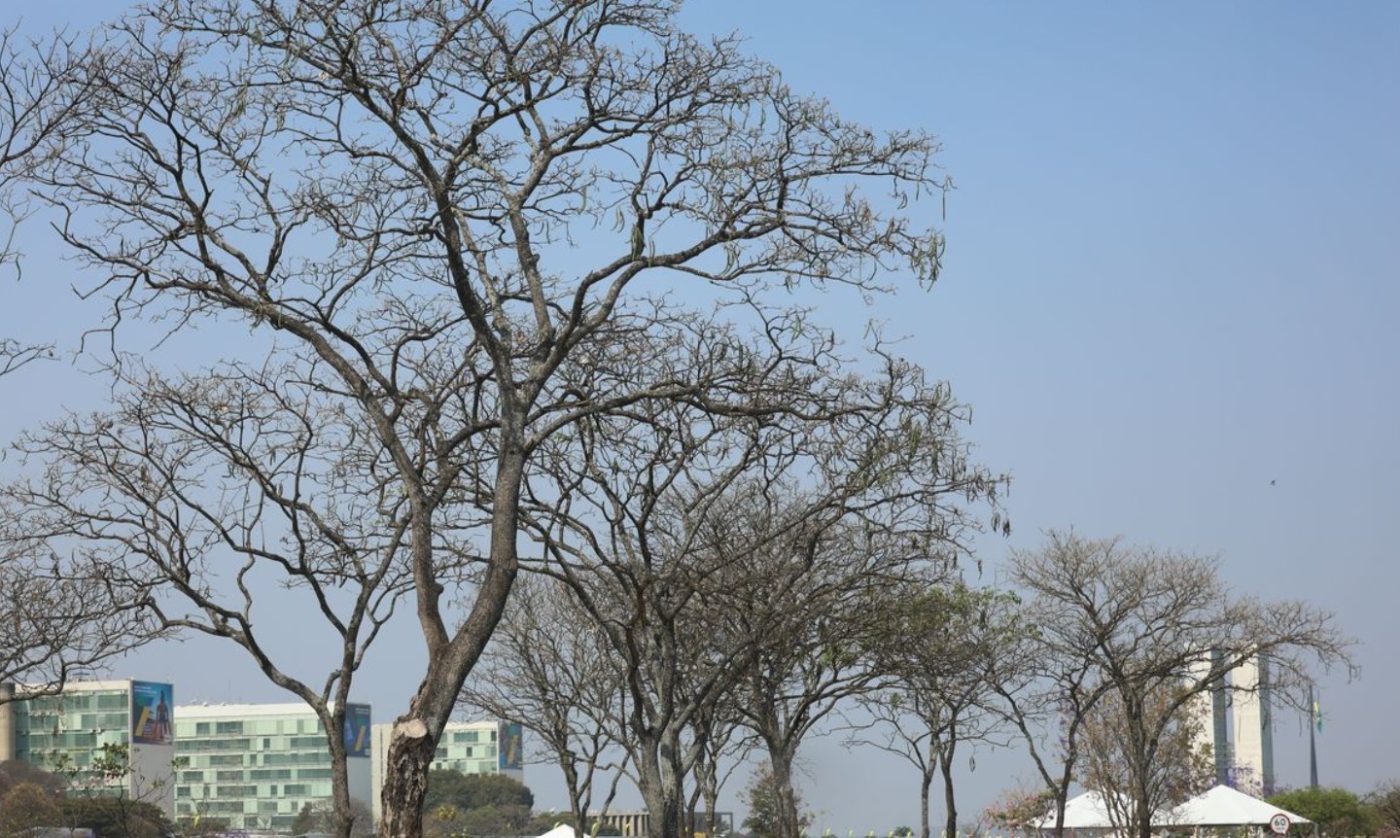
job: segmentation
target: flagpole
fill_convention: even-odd
[[[1310,742],[1310,788],[1315,789],[1319,788],[1315,734],[1320,718],[1318,710],[1318,705],[1315,699],[1313,686],[1310,682],[1309,689],[1309,696],[1310,722],[1309,726]]]

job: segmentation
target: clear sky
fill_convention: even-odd
[[[843,114],[880,128],[924,127],[943,138],[942,165],[958,186],[948,200],[946,272],[937,289],[832,317],[854,333],[872,316],[908,338],[904,349],[975,407],[974,439],[984,462],[1015,475],[1008,506],[1016,532],[981,542],[990,575],[1008,547],[1033,547],[1050,526],[1218,555],[1237,590],[1267,598],[1302,597],[1335,611],[1360,642],[1361,681],[1328,678],[1322,698],[1327,723],[1319,742],[1322,780],[1363,791],[1396,774],[1400,566],[1400,269],[1400,6],[1392,3],[974,3],[808,0],[694,0],[683,18],[695,31],[742,31],[754,52],[778,64],[794,88],[826,95]],[[878,831],[917,821],[916,777],[898,761],[865,752],[847,753],[833,737],[805,748],[805,794],[820,829]],[[193,642],[146,653],[129,664],[132,675],[177,681],[177,701],[281,699],[236,653]],[[64,334],[73,322],[59,295],[32,287],[53,260],[36,240],[27,284],[1,286],[0,331]],[[93,385],[62,371],[30,372],[6,384],[0,426],[2,437],[52,410],[54,401],[89,403]],[[381,650],[359,682],[381,721],[397,714],[416,683],[416,648],[406,632],[409,654]],[[963,777],[963,813],[975,813],[1003,787],[1032,778],[1028,764],[1016,754],[978,754],[976,771]],[[1274,730],[1280,781],[1306,783],[1306,741],[1300,721],[1284,716]],[[53,0],[26,12],[30,25],[91,23],[118,4]],[[542,805],[564,805],[553,773],[531,766],[526,776]]]

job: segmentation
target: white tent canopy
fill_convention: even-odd
[[[1154,818],[1154,827],[1186,827],[1267,826],[1275,815],[1284,814],[1292,824],[1311,824],[1307,819],[1224,785],[1217,786]],[[1100,792],[1090,791],[1066,801],[1065,830],[1106,831],[1115,830]],[[1057,821],[1053,810],[1034,824],[1034,829],[1053,830]]]
[[[1292,824],[1307,824],[1312,822],[1303,817],[1224,785],[1218,785],[1206,792],[1191,799],[1172,810],[1168,819],[1171,826],[1225,826],[1268,825],[1272,818],[1280,814],[1286,816]]]
[[[1065,810],[1065,829],[1070,830],[1107,830],[1113,828],[1103,797],[1099,792],[1089,791],[1067,800]],[[1053,830],[1056,825],[1056,814],[1053,808],[1048,814],[1033,824],[1035,828],[1043,830]]]

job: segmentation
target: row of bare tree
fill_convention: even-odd
[[[805,823],[792,780],[799,746],[812,734],[843,731],[850,745],[875,746],[899,755],[919,771],[922,836],[931,836],[930,790],[942,775],[945,835],[959,834],[955,757],[968,747],[1015,747],[1027,751],[1044,784],[1027,810],[1003,814],[1002,826],[1025,827],[1049,813],[1059,821],[1073,784],[1102,792],[1117,826],[1132,834],[1147,834],[1153,815],[1209,787],[1217,775],[1201,708],[1212,690],[1258,691],[1258,682],[1229,681],[1229,672],[1260,655],[1269,662],[1271,699],[1279,709],[1300,702],[1315,666],[1346,664],[1349,642],[1327,613],[1299,602],[1262,603],[1233,593],[1220,576],[1217,561],[1056,533],[1036,551],[1012,552],[1006,591],[968,586],[949,563],[909,562],[897,545],[836,537],[810,550],[800,542],[765,551],[732,539],[763,537],[784,512],[750,500],[745,510],[724,510],[725,535],[684,569],[613,560],[604,575],[546,573],[523,582],[463,697],[472,710],[516,721],[532,731],[539,761],[557,765],[565,777],[577,829],[584,830],[600,800],[605,809],[623,772],[637,783],[653,815],[682,807],[686,824],[715,809],[719,786],[747,756],[762,754],[778,838],[800,837]],[[647,590],[664,590],[669,598],[663,620],[650,618]],[[644,523],[674,532],[669,520]]]
[[[509,629],[469,696],[513,711],[562,754],[578,814],[611,793],[594,787],[600,758],[626,761],[652,811],[655,838],[676,838],[685,808],[713,798],[744,735],[764,744],[780,787],[784,838],[799,832],[790,772],[800,741],[856,696],[889,714],[931,699],[897,700],[892,674],[947,690],[927,743],[949,777],[953,748],[988,707],[1036,731],[1036,713],[1076,714],[1170,668],[1126,669],[1117,653],[1133,623],[1092,623],[1097,659],[1039,658],[980,629],[1005,598],[956,588],[956,563],[980,523],[1000,529],[999,476],[971,463],[957,432],[967,410],[874,335],[861,348],[843,345],[793,293],[807,288],[868,295],[936,279],[943,239],[914,220],[941,188],[934,138],[920,132],[874,133],[793,90],[731,38],[700,40],[677,29],[675,0],[298,0],[168,0],[44,47],[6,39],[0,64],[0,169],[8,202],[74,261],[81,293],[104,304],[102,319],[74,329],[111,337],[87,353],[110,378],[111,404],[100,412],[62,414],[17,441],[16,477],[0,488],[0,598],[8,603],[0,677],[57,682],[152,638],[175,632],[204,634],[242,649],[270,681],[313,706],[327,730],[339,835],[352,830],[342,731],[356,676],[386,623],[405,612],[418,624],[425,669],[390,743],[380,834],[417,837],[435,746],[510,603]],[[198,366],[126,346],[155,329],[174,345],[215,334],[217,362]],[[1045,648],[1061,629],[1048,596],[1020,640]],[[1035,758],[1062,800],[1078,759],[1071,744],[1059,773],[1043,750]],[[306,620],[290,638],[276,619],[285,597],[296,597]],[[4,370],[41,351],[4,343]],[[293,662],[313,640],[327,651],[317,668]],[[490,685],[549,682],[549,696]]]

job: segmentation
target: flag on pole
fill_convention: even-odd
[[[1320,703],[1315,697],[1312,703],[1312,713],[1314,725],[1317,732],[1322,732],[1323,728],[1323,717],[1320,708]]]

